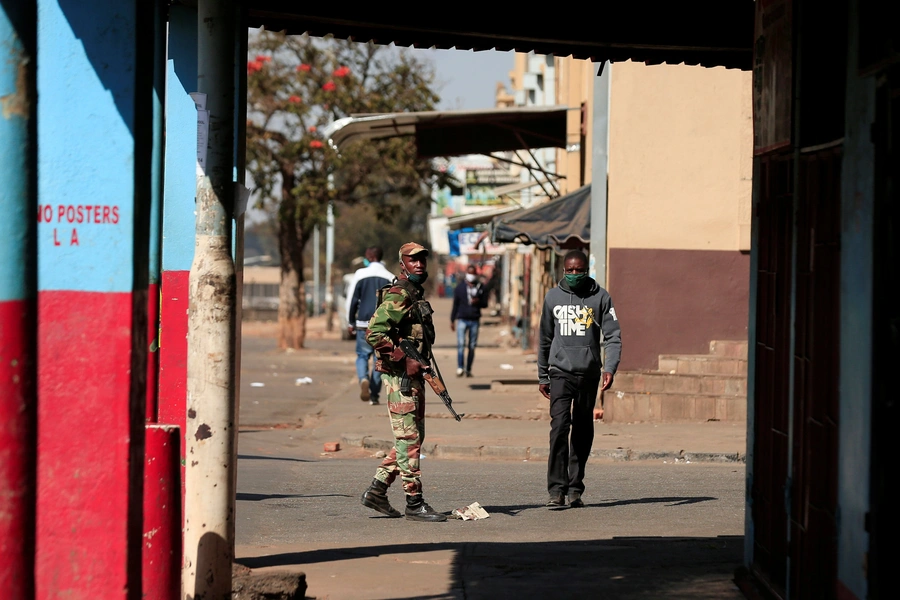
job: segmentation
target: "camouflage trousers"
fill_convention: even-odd
[[[412,396],[401,395],[401,376],[382,374],[383,392],[386,396],[392,431],[395,441],[393,447],[376,471],[374,478],[390,486],[399,474],[402,479],[404,492],[408,495],[422,494],[421,474],[419,463],[421,446],[425,436],[425,405],[424,382],[421,378],[411,378]]]

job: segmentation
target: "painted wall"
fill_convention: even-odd
[[[871,125],[875,117],[875,77],[860,78],[857,72],[858,29],[855,23],[856,4],[852,1],[847,82],[846,125],[842,182],[840,304],[841,308],[840,396],[840,414],[838,484],[839,529],[838,534],[838,580],[843,587],[857,598],[868,598],[865,560],[869,547],[869,536],[865,529],[865,517],[869,507],[872,376],[873,278],[874,180],[874,148],[871,141]]]
[[[612,71],[609,146],[609,203],[608,246],[612,248],[649,248],[723,250],[749,250],[752,160],[751,73],[741,71],[680,65],[646,66],[637,62],[615,63]]]
[[[713,340],[747,340],[749,285],[749,255],[744,253],[711,251],[613,248],[609,254],[609,286],[623,332],[623,352],[619,370],[657,369],[659,354],[705,354],[709,352],[709,342]]]
[[[567,149],[556,148],[557,159],[557,172],[567,178],[559,182],[561,194],[569,193],[581,187],[581,158],[583,153],[585,163],[584,184],[591,183],[591,151],[593,124],[592,113],[594,80],[598,67],[589,61],[575,59],[571,57],[556,58],[556,76],[557,104],[572,109],[579,109],[582,103],[586,103],[586,139],[583,146],[578,147],[581,143],[581,110],[569,110],[567,117],[566,139]]]

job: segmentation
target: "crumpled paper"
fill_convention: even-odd
[[[451,514],[452,517],[463,520],[476,520],[488,518],[491,516],[489,514],[477,501],[464,508],[454,510]]]

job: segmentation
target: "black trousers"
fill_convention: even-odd
[[[600,380],[599,374],[577,375],[553,369],[550,373],[550,408],[551,424],[547,479],[549,494],[576,492],[580,494],[584,492],[583,481],[586,463],[591,450],[594,434],[593,411]]]

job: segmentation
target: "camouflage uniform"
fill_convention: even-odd
[[[424,379],[420,376],[410,378],[411,395],[401,394],[401,384],[406,375],[405,356],[399,346],[401,339],[409,339],[426,360],[430,360],[430,349],[435,337],[430,305],[424,300],[422,287],[403,278],[394,282],[384,294],[382,301],[370,320],[365,338],[374,348],[377,359],[375,368],[383,374],[382,378],[395,442],[394,446],[377,470],[375,479],[389,486],[399,474],[402,478],[404,491],[408,496],[422,494],[419,464],[419,455],[425,432],[424,418],[425,408]]]

